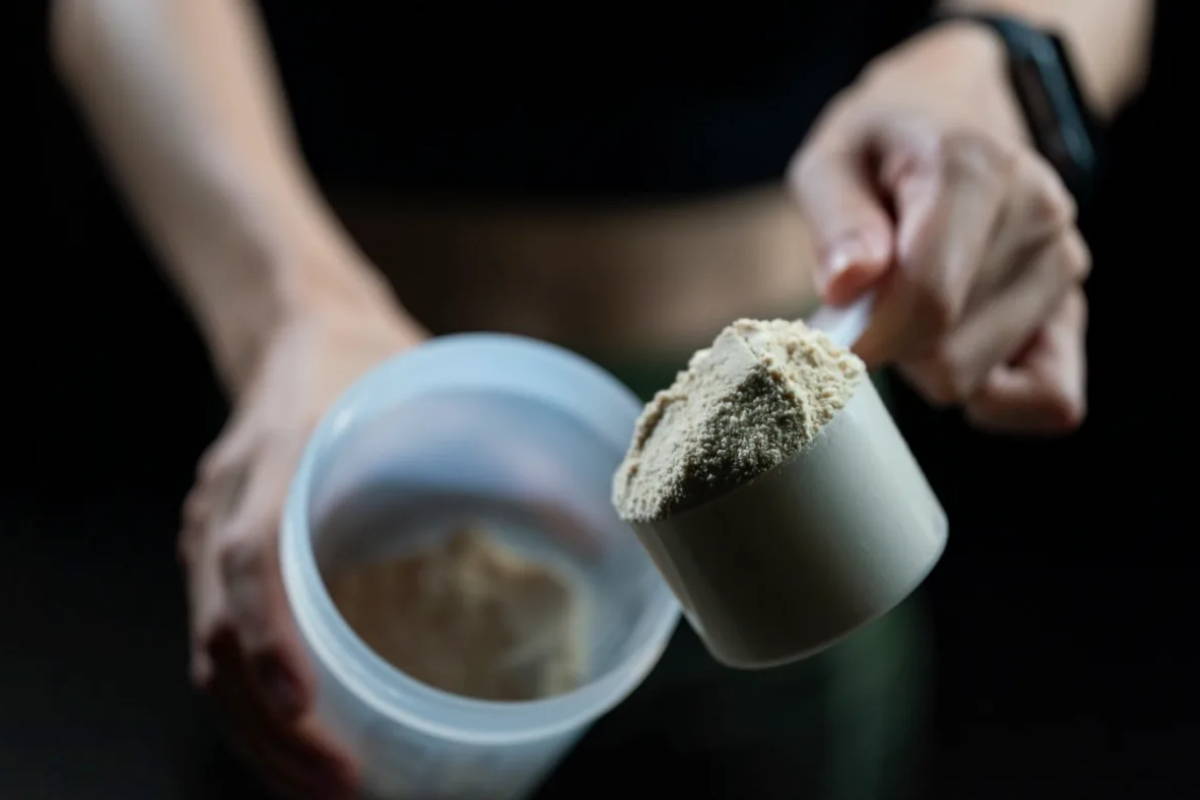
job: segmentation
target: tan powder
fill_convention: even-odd
[[[458,532],[437,545],[403,557],[345,568],[332,574],[326,582],[334,603],[353,630],[378,654],[412,677],[445,691],[488,700],[529,700],[570,691],[581,683],[583,668],[579,598],[570,581],[556,570],[519,555],[482,528],[469,528]]]
[[[710,500],[782,463],[805,448],[850,398],[866,367],[855,355],[834,345],[827,337],[797,321],[740,319],[724,329],[709,348],[698,351],[668,389],[658,392],[639,418],[630,448],[614,477],[613,501],[622,518],[631,521],[655,520]]]

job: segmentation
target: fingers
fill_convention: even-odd
[[[1084,406],[1083,296],[1079,288],[1088,273],[1091,257],[1074,223],[1075,207],[1059,178],[1042,159],[1005,150],[984,135],[972,132],[931,136],[918,127],[896,128],[881,133],[880,186],[889,193],[896,213],[895,264],[879,284],[871,324],[854,348],[871,365],[895,361],[920,393],[937,405],[964,405],[971,419],[981,426],[1010,431],[1053,432],[1068,430],[1080,424]]]
[[[894,143],[882,167],[884,187],[891,192],[897,213],[896,264],[879,288],[871,324],[855,348],[869,364],[917,358],[927,355],[958,324],[991,245],[1008,194],[1014,168],[1012,155],[987,139],[970,133]]]
[[[968,307],[981,305],[1020,275],[1020,267],[1029,261],[1029,255],[1056,239],[1073,236],[1082,244],[1075,222],[1076,209],[1074,200],[1053,168],[1042,158],[1020,158],[1007,201],[994,237],[988,248],[988,256],[973,287]],[[1082,272],[1072,274],[1073,279],[1082,284],[1091,262],[1084,262]],[[1068,257],[1062,265],[1069,270],[1075,266]],[[1074,243],[1065,243],[1068,248],[1079,249]]]
[[[186,570],[192,633],[192,675],[194,683],[218,704],[233,737],[274,791],[285,797],[316,798],[350,796],[357,781],[355,764],[346,751],[314,722],[309,711],[315,695],[315,680],[285,596],[278,554],[279,515],[298,455],[286,442],[240,439],[235,432],[207,453],[200,466],[198,483],[185,503],[179,554]]]
[[[229,723],[228,729],[235,748],[249,759],[269,786],[280,796],[298,798],[328,798],[349,796],[357,782],[356,766],[337,744],[308,720],[283,721],[263,705],[247,660],[235,635],[227,635],[216,641],[212,652],[221,676],[211,694]]]
[[[1077,288],[1070,292],[1046,324],[1014,363],[993,368],[980,389],[966,405],[966,412],[972,423],[982,428],[1003,432],[1058,434],[1073,430],[1081,425],[1086,413],[1086,360],[1085,356],[1086,302],[1082,291]]]
[[[1077,211],[1075,202],[1060,177],[1045,159],[1038,157],[1019,158],[1003,219],[991,247],[993,252],[999,254],[1012,254],[1075,229]],[[989,277],[994,277],[995,271],[989,269]],[[986,288],[988,282],[980,281]],[[992,266],[1001,266],[999,261]]]
[[[285,719],[298,717],[310,706],[315,689],[305,653],[293,620],[283,584],[278,549],[278,536],[282,506],[296,458],[277,445],[268,445],[246,487],[241,506],[215,538],[215,556],[231,622],[237,630],[239,642],[261,698],[276,715]]]
[[[811,147],[805,148],[789,170],[789,184],[806,218],[817,249],[818,260],[816,274],[818,288],[828,302],[838,305],[845,304],[880,279],[891,264],[893,248],[892,222],[871,174],[870,152],[859,148],[845,148],[843,144],[825,144],[819,135]]]
[[[355,796],[355,787],[359,780],[356,768],[351,763],[324,750],[319,742],[289,742],[277,732],[267,729],[247,728],[237,734],[233,742],[235,749],[258,768],[257,774],[277,796],[299,800],[310,800],[314,798],[350,798]]]
[[[994,367],[1009,362],[1063,302],[1063,298],[1078,284],[1086,270],[1089,256],[1081,236],[1073,230],[1066,235],[1047,241],[1035,251],[1022,256],[1023,265],[1015,272],[1016,278],[985,303],[978,304],[952,332],[936,345],[930,356],[902,366],[903,371],[918,390],[936,405],[963,404],[974,394]]]
[[[197,482],[184,501],[178,554],[185,573],[189,602],[191,641],[191,676],[194,685],[203,691],[210,691],[215,675],[211,651],[224,638],[233,634],[233,622],[227,612],[222,581],[214,555],[215,538],[211,535],[235,513],[245,486],[246,440],[234,429],[231,436],[224,434],[202,457],[197,468]]]
[[[222,584],[215,560],[211,555],[211,548],[206,548],[187,555],[185,567],[189,606],[191,640],[190,645],[191,657],[190,672],[193,686],[206,693],[213,690],[217,676],[213,655],[223,639],[234,636],[233,627],[225,609]]]

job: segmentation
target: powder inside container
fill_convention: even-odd
[[[628,453],[614,476],[613,501],[623,520],[651,521],[706,502],[760,475],[802,451],[848,401],[866,370],[860,359],[798,321],[740,319],[724,329],[709,348],[698,351],[668,389],[658,392],[639,418]]]
[[[491,700],[530,700],[570,691],[582,683],[583,671],[579,593],[566,576],[551,567],[526,558],[505,545],[483,527],[463,528],[436,545],[394,559],[345,567],[328,576],[327,587],[338,610],[350,626],[377,654],[417,680],[456,694]]]

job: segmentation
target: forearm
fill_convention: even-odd
[[[1003,13],[1018,16],[1032,23],[1055,29],[1063,35],[1077,63],[1082,88],[1092,106],[1103,116],[1110,117],[1142,86],[1148,66],[1153,9],[1153,0],[940,0],[940,6],[946,10]]]
[[[241,0],[60,0],[54,9],[52,46],[63,78],[80,103],[112,171],[138,219],[200,322],[221,374],[235,389],[253,365],[265,337],[289,316],[319,307],[342,306],[360,313],[387,313],[388,293],[326,207],[306,171],[286,121],[283,104],[254,15]]]

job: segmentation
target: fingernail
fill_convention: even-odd
[[[861,232],[855,232],[840,238],[830,249],[823,265],[824,278],[826,286],[852,267],[870,265],[880,260],[882,256],[877,252],[879,248],[875,246]]]
[[[258,669],[259,684],[266,697],[268,704],[275,713],[283,717],[292,717],[301,710],[301,693],[296,679],[273,658],[260,662]]]
[[[840,238],[830,247],[818,273],[818,289],[823,294],[827,294],[837,281],[850,271],[857,270],[862,273],[862,281],[877,275],[881,264],[888,259],[887,244],[866,233],[857,231]],[[846,297],[841,299],[833,302],[845,302]],[[863,287],[857,285],[855,292]],[[862,283],[859,279],[851,283]]]
[[[823,288],[833,281],[853,264],[863,261],[866,255],[866,250],[860,239],[856,236],[851,236],[838,241],[829,251],[827,256],[822,265],[821,276],[824,283]]]

